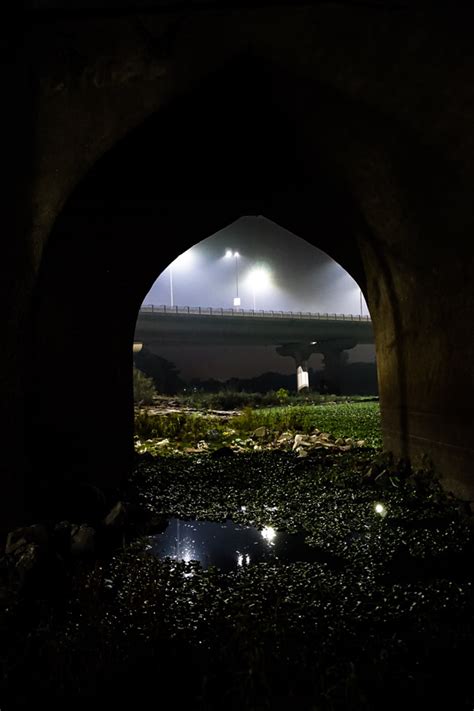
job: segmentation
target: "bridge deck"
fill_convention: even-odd
[[[348,314],[326,313],[320,313],[297,311],[265,310],[249,310],[230,308],[217,307],[187,306],[145,305],[140,308],[140,313],[165,314],[169,315],[176,314],[187,314],[202,315],[223,316],[273,318],[290,318],[326,320],[360,321],[371,322],[370,316]]]
[[[369,317],[340,314],[317,314],[301,312],[266,311],[249,311],[243,310],[205,307],[165,307],[147,306],[140,309],[136,323],[135,340],[146,344],[173,345],[227,345],[231,346],[246,345],[270,345],[277,346],[290,343],[313,344],[338,341],[343,348],[351,348],[360,343],[374,343],[372,324]]]

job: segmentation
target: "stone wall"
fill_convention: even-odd
[[[374,323],[385,445],[402,455],[430,454],[453,490],[472,498],[472,416],[474,339],[472,329],[472,227],[474,67],[469,10],[413,11],[322,4],[316,7],[274,8],[107,16],[38,18],[26,28],[12,28],[9,53],[17,60],[4,70],[15,110],[3,118],[17,200],[7,205],[9,229],[3,240],[2,278],[4,351],[0,354],[6,449],[13,442],[15,455],[5,459],[5,518],[10,526],[26,514],[20,483],[28,474],[28,491],[37,491],[38,468],[46,464],[51,482],[86,480],[113,487],[128,468],[132,451],[131,346],[136,311],[154,278],[176,255],[242,214],[263,214],[327,252],[354,276],[365,292]],[[116,293],[113,316],[107,315],[107,347],[116,365],[103,397],[110,415],[106,427],[94,396],[95,363],[89,345],[104,334],[100,313],[109,293]],[[65,406],[64,380],[74,372],[73,408]],[[99,445],[104,435],[117,441],[115,456],[105,456]],[[26,360],[33,376],[25,383]]]

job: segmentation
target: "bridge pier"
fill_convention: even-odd
[[[347,360],[347,354],[345,350],[333,347],[326,347],[319,349],[323,357],[324,369],[323,374],[324,382],[326,390],[334,394],[340,394],[341,390],[341,371],[345,361]]]
[[[296,365],[297,387],[298,392],[309,388],[309,384],[308,361],[312,353],[322,353],[324,361],[324,378],[327,390],[335,394],[340,394],[341,386],[341,371],[344,364],[347,359],[347,355],[346,351],[356,346],[356,341],[336,339],[331,341],[313,342],[311,344],[297,343],[290,343],[281,345],[276,348],[278,355],[293,357]]]
[[[285,344],[276,348],[277,352],[278,353],[283,356],[289,356],[294,358],[296,366],[297,386],[297,391],[299,392],[303,390],[309,389],[309,383],[308,362],[311,354],[318,351],[316,344],[312,344],[308,345],[304,344]]]
[[[318,352],[323,355],[324,368],[323,375],[327,390],[335,394],[340,394],[341,390],[341,377],[342,369],[348,357],[347,351],[358,345],[355,341],[344,341],[336,340],[318,343]]]

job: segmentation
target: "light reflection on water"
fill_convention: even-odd
[[[187,562],[198,561],[203,568],[213,565],[225,571],[236,570],[261,561],[281,560],[285,562],[300,561],[321,561],[321,552],[304,543],[304,533],[292,534],[277,532],[272,526],[267,526],[260,530],[254,527],[237,525],[230,521],[219,523],[204,521],[188,521],[172,518],[165,532],[150,537],[150,551],[159,558],[169,558]]]

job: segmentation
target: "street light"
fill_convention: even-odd
[[[235,267],[236,289],[236,295],[233,300],[233,306],[241,306],[241,301],[239,295],[239,277],[238,264],[240,256],[239,252],[232,252],[232,250],[228,249],[225,254],[225,258],[235,258]]]
[[[256,311],[256,293],[257,289],[261,291],[270,285],[270,272],[264,267],[257,267],[252,269],[248,276],[249,283],[252,289],[253,301],[253,310]]]

